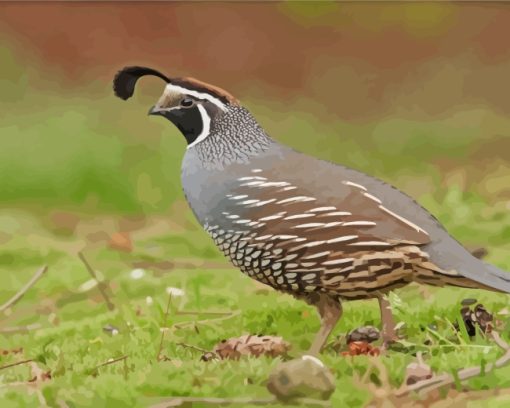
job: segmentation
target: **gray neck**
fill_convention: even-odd
[[[248,162],[250,157],[261,153],[269,148],[274,142],[259,125],[249,111],[242,107],[236,106],[229,106],[227,110],[214,117],[211,123],[210,134],[203,140],[188,149],[193,151],[205,169],[215,169],[222,168],[232,163],[244,163]]]

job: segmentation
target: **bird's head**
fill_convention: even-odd
[[[114,93],[120,98],[126,100],[133,95],[136,83],[139,78],[148,75],[159,77],[167,83],[162,95],[156,104],[150,108],[148,114],[162,116],[171,121],[181,132],[185,136],[189,148],[207,137],[211,130],[211,125],[220,117],[232,107],[239,107],[239,102],[230,94],[222,89],[193,78],[170,78],[155,70],[147,67],[132,66],[124,68],[118,72],[113,81]]]

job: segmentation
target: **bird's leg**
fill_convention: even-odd
[[[316,335],[308,353],[312,355],[318,355],[342,314],[342,307],[340,302],[336,299],[334,299],[326,295],[322,295],[314,304],[317,308],[321,321],[321,326],[319,331]]]
[[[396,327],[395,321],[393,316],[390,302],[382,295],[380,295],[377,297],[379,304],[381,316],[382,330],[381,334],[383,342],[383,347],[386,348],[391,343],[398,340],[395,327]]]

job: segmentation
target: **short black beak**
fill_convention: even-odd
[[[149,115],[160,115],[162,111],[162,110],[157,107],[157,106],[153,106],[149,109],[148,114]]]

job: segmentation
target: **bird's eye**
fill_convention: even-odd
[[[194,104],[194,100],[190,98],[183,98],[180,102],[180,106],[186,108],[192,107]]]

